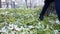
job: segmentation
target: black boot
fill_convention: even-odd
[[[39,18],[39,20],[43,20],[44,18],[44,17],[40,15]]]
[[[60,21],[60,16],[58,16],[58,20]]]

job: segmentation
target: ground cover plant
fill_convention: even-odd
[[[15,9],[0,9],[0,34],[55,34],[55,30],[59,30],[60,29],[60,25],[56,22],[59,22],[55,20],[57,20],[57,16],[55,14],[51,13],[48,17],[46,15],[43,21],[38,20],[39,14],[41,11],[41,6],[40,8],[34,9],[26,9],[28,8],[20,9],[21,8]]]

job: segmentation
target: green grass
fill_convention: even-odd
[[[51,14],[48,18],[46,15],[43,21],[38,20],[39,14],[41,12],[41,8],[36,8],[38,9],[27,9],[29,10],[25,9],[0,9],[0,30],[1,32],[0,33],[3,34],[1,33],[6,34],[14,34],[12,33],[17,34],[53,34],[54,32],[54,30],[59,30],[60,29],[60,25],[55,23],[55,21],[57,18],[57,16],[53,14]],[[2,31],[3,29],[4,31],[5,32]]]

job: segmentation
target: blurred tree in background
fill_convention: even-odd
[[[0,9],[1,7],[1,0],[0,1]]]

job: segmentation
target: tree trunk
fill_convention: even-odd
[[[31,0],[30,1],[30,8],[31,10],[32,6]]]
[[[6,8],[8,8],[8,0],[5,0],[6,4]]]
[[[0,1],[0,9],[1,7],[1,0]]]
[[[28,8],[27,4],[27,0],[25,0],[26,6]]]

